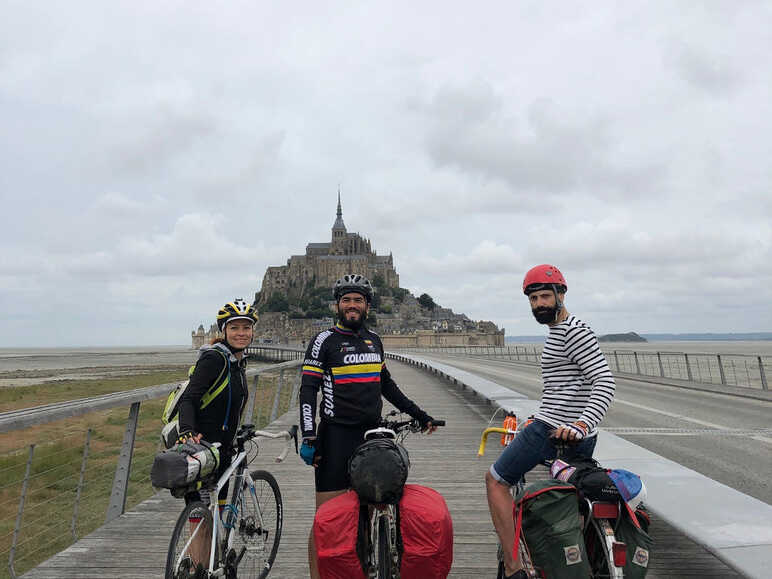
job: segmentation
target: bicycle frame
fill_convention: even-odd
[[[211,513],[213,521],[211,535],[209,561],[207,570],[210,577],[219,576],[215,571],[215,559],[217,551],[218,531],[225,536],[221,552],[223,557],[232,548],[234,533],[234,526],[227,527],[219,513],[218,497],[219,493],[235,473],[231,501],[223,507],[226,518],[235,520],[238,516],[238,510],[241,506],[242,494],[242,481],[246,479],[250,493],[255,494],[254,482],[249,472],[247,462],[248,450],[242,449],[236,455],[229,466],[218,479],[214,487],[209,490],[209,504],[208,509]],[[289,450],[289,442],[297,436],[290,431],[283,431],[279,433],[272,433],[264,431],[255,431],[253,437],[249,439],[268,438],[272,439],[281,438],[287,439],[288,444],[276,459],[276,463],[284,460]],[[203,526],[198,525],[189,538],[175,563],[175,568],[179,567],[183,556],[187,551]],[[260,525],[263,525],[262,515],[258,501],[256,501],[256,509],[260,519]]]

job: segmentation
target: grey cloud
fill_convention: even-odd
[[[111,172],[116,170],[129,175],[146,177],[159,174],[168,169],[169,163],[183,155],[187,154],[204,140],[211,139],[210,144],[217,132],[217,125],[208,114],[192,113],[181,113],[165,106],[161,106],[138,117],[128,121],[125,125],[121,122],[123,134],[120,142],[109,154],[110,164],[108,168]]]
[[[642,190],[655,194],[668,172],[667,163],[663,159],[631,158],[622,153],[626,143],[614,134],[611,119],[595,112],[585,119],[545,98],[532,101],[521,120],[500,113],[500,102],[484,87],[473,85],[440,91],[427,109],[431,126],[427,135],[426,146],[430,158],[440,167],[445,166],[507,183],[515,195],[524,191],[536,191],[543,195],[591,191],[605,198],[624,198]]]
[[[715,95],[724,95],[737,89],[743,81],[740,70],[732,64],[728,55],[719,53],[715,48],[709,51],[701,51],[683,42],[672,43],[669,58],[682,78],[692,86],[707,93]]]

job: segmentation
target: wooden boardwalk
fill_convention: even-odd
[[[454,522],[454,561],[450,578],[494,578],[496,573],[496,538],[488,513],[483,478],[485,471],[502,449],[496,440],[491,439],[490,449],[482,460],[475,457],[480,434],[494,410],[485,403],[434,376],[392,361],[390,369],[407,394],[435,417],[447,419],[447,427],[430,436],[414,435],[407,440],[412,466],[408,482],[431,486],[444,495]],[[141,578],[162,577],[167,548],[174,523],[182,508],[182,502],[163,491],[24,575],[28,578],[52,579],[79,578]],[[274,465],[273,460],[281,446],[270,440],[262,445],[261,454],[251,467],[269,469],[279,481],[284,501],[285,523],[278,557],[270,577],[276,579],[300,579],[308,576],[306,546],[313,515],[313,472],[293,455],[284,464]],[[648,578],[740,577],[712,555],[655,517],[651,529],[655,543]],[[273,426],[278,430],[296,422],[298,417],[294,411],[281,417]]]

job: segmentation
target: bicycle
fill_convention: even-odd
[[[400,557],[398,545],[398,518],[396,505],[392,503],[376,504],[367,502],[367,513],[364,552],[364,567],[368,579],[400,579]],[[422,426],[414,419],[403,421],[391,421],[386,418],[400,414],[396,411],[390,411],[377,427],[365,432],[365,441],[379,439],[389,439],[401,445],[409,433],[419,432]],[[445,426],[445,420],[437,420],[432,422],[432,426]]]
[[[582,531],[589,565],[591,570],[591,579],[615,579],[624,577],[623,570],[626,563],[626,544],[615,539],[615,527],[610,521],[618,521],[621,515],[621,506],[619,502],[593,501],[583,496],[580,491],[579,496],[580,515],[584,521]],[[517,546],[519,559],[529,579],[540,579],[542,576],[534,564],[524,537],[520,535]],[[515,429],[502,427],[488,427],[483,431],[477,457],[483,456],[488,436],[494,433],[498,433],[510,438],[516,436],[524,426]],[[510,489],[514,499],[525,487],[525,476]],[[499,573],[498,577],[504,577],[502,547],[499,543],[497,551]],[[559,443],[557,447],[557,459],[561,458],[566,449],[567,443]],[[553,461],[545,461],[541,463],[549,467]]]
[[[192,502],[185,507],[177,520],[169,546],[165,570],[165,579],[206,579],[214,577],[236,578],[240,572],[242,577],[263,579],[269,574],[277,554],[283,525],[282,498],[277,481],[269,472],[262,470],[248,471],[248,465],[257,455],[257,438],[286,439],[288,443],[275,462],[284,461],[293,440],[297,451],[297,426],[277,434],[254,429],[254,424],[245,424],[237,431],[235,455],[231,464],[215,483],[206,485],[200,492],[209,492],[209,506],[201,501]],[[218,513],[218,493],[233,476],[231,501]],[[245,448],[248,442],[252,448]]]

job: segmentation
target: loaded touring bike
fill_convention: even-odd
[[[577,488],[578,510],[584,544],[570,554],[579,562],[584,554],[592,579],[613,579],[625,577],[625,567],[629,565],[628,545],[616,535],[621,520],[627,516],[626,507],[623,501],[593,500],[585,496]],[[529,579],[541,579],[544,575],[532,556],[524,536],[520,531],[524,507],[518,500],[528,495],[524,478],[511,488],[516,504],[513,514],[515,519],[517,555]],[[504,427],[489,427],[484,430],[478,451],[478,457],[483,455],[488,436],[494,433],[499,433],[509,441],[525,426],[518,428],[510,424]],[[645,560],[633,560],[635,564],[642,568],[640,576],[644,576],[648,560],[648,551],[640,548],[634,548],[634,559],[645,557]],[[556,443],[557,454],[555,462],[562,458],[569,443]],[[504,577],[502,545],[498,545],[499,577]],[[554,461],[544,461],[544,465],[550,467]],[[570,566],[569,553],[566,550],[566,559]],[[544,492],[544,488],[535,492]]]
[[[401,443],[412,432],[421,431],[418,421],[389,419],[399,414],[393,410],[374,428],[365,432],[363,443],[356,448],[349,461],[348,469],[352,489],[324,503],[316,512],[313,527],[319,573],[322,578],[379,579],[434,579],[446,577],[452,563],[452,522],[445,501],[437,491],[419,484],[406,484],[410,463],[407,451]],[[445,421],[433,420],[432,426],[444,426]]]
[[[283,507],[279,486],[272,474],[263,470],[248,471],[248,464],[257,456],[257,438],[285,439],[288,443],[276,461],[281,462],[286,458],[293,441],[297,452],[297,425],[290,430],[274,433],[255,429],[253,424],[245,424],[237,432],[235,455],[231,464],[217,481],[201,489],[200,493],[209,492],[209,504],[199,501],[186,505],[175,525],[168,551],[165,573],[165,579],[207,579],[213,577],[237,578],[244,577],[263,579],[269,574],[277,554],[283,523]],[[231,478],[233,482],[230,500],[220,512],[217,498],[219,492]]]
[[[374,497],[367,493],[360,493],[360,499],[367,502],[367,519],[364,550],[366,571],[369,578],[386,579],[399,578],[400,558],[397,541],[398,531],[397,509],[394,502],[381,503],[372,501]],[[421,427],[417,420],[396,421],[387,419],[397,415],[397,411],[392,411],[381,422],[380,426],[365,433],[365,442],[377,440],[389,440],[401,445],[409,433],[419,432]],[[445,426],[445,420],[437,420],[431,423],[435,426]]]

